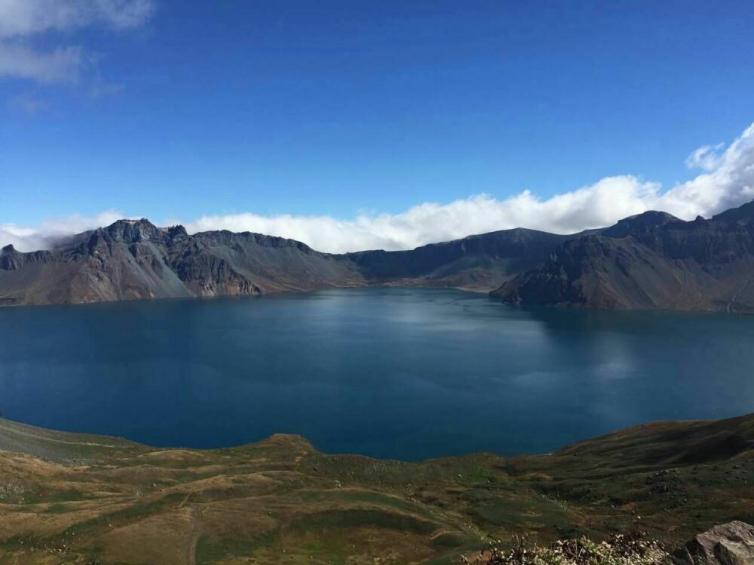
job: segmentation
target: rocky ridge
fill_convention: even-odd
[[[449,287],[485,291],[510,304],[625,309],[713,310],[735,312],[754,312],[754,202],[709,218],[686,222],[662,212],[648,212],[622,220],[610,227],[571,235],[559,235],[524,229],[498,231],[404,251],[368,251],[338,255],[319,252],[298,241],[246,232],[213,231],[190,235],[182,226],[158,228],[146,220],[124,220],[62,240],[51,250],[22,253],[8,245],[0,250],[0,305],[87,303],[138,299],[253,295],[346,287],[391,286]]]
[[[527,230],[501,231],[401,252],[371,251],[341,255],[321,253],[298,241],[246,232],[213,231],[189,235],[182,226],[159,228],[143,219],[118,221],[110,226],[82,233],[61,241],[50,251],[20,253],[9,245],[0,252],[0,305],[83,303],[138,299],[227,296],[245,296],[281,292],[306,291],[326,288],[383,285],[460,287],[488,291],[514,275],[543,261],[552,249],[568,237]]]
[[[573,238],[557,247],[544,263],[505,282],[491,294],[513,304],[628,309],[716,310],[739,312],[754,312],[754,202],[707,219],[700,218],[686,222],[665,213],[649,212],[622,220],[610,228]]]

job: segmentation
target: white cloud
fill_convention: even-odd
[[[103,26],[118,29],[132,28],[143,24],[153,14],[154,6],[152,0],[0,0],[0,77],[9,77],[32,80],[43,83],[72,82],[76,80],[92,57],[87,56],[81,47],[69,45],[61,41],[59,33],[51,38],[58,43],[44,50],[33,44],[32,39],[55,32],[69,33],[86,27]]]
[[[85,60],[81,49],[77,47],[63,47],[48,51],[43,51],[31,49],[22,45],[0,43],[0,77],[4,76],[35,80],[42,83],[76,82],[81,71],[85,65]]]
[[[56,241],[67,236],[101,226],[105,226],[125,217],[121,212],[114,210],[109,210],[93,216],[74,215],[62,218],[56,218],[44,221],[38,226],[33,228],[0,223],[0,247],[11,244],[20,251],[30,251],[40,249],[46,249],[52,247]]]
[[[665,211],[684,219],[693,219],[698,215],[707,217],[754,199],[754,123],[729,146],[704,147],[694,152],[697,156],[693,163],[704,163],[706,172],[663,193],[661,184],[645,181],[629,175],[604,178],[591,185],[541,200],[528,190],[502,200],[483,194],[445,204],[430,203],[422,204],[396,215],[362,215],[350,220],[342,221],[327,217],[276,216],[268,217],[249,213],[245,214],[203,217],[186,226],[192,232],[216,229],[245,230],[298,239],[322,251],[339,252],[375,248],[391,250],[412,248],[423,244],[460,238],[467,235],[517,227],[524,227],[559,233],[570,233],[610,225],[622,218],[652,209]]]
[[[93,25],[103,25],[122,29],[135,27],[141,25],[152,15],[154,8],[153,0],[0,0],[0,37],[20,37],[52,31],[69,31]]]
[[[683,218],[692,219],[698,215],[707,216],[742,204],[754,199],[754,122],[714,160],[714,166],[693,179],[672,188],[659,199],[657,207]]]
[[[529,190],[501,201],[483,193],[446,204],[432,203],[421,204],[399,214],[360,215],[350,220],[339,220],[325,216],[262,216],[250,213],[218,216],[205,216],[187,225],[189,232],[223,229],[234,231],[251,231],[300,240],[316,249],[329,252],[340,252],[368,249],[409,249],[423,244],[460,238],[472,234],[523,226],[528,228],[567,233],[593,227],[600,227],[618,218],[645,210],[644,198],[655,193],[658,187],[650,183],[643,183],[632,176],[606,178],[593,185],[545,200],[537,199]]]
[[[364,214],[345,220],[325,216],[261,215],[250,213],[226,215],[206,215],[186,225],[190,232],[220,229],[257,232],[300,240],[321,251],[339,252],[381,248],[391,250],[411,248],[428,243],[460,238],[467,235],[517,227],[524,227],[560,233],[568,233],[610,225],[622,218],[652,209],[663,210],[685,219],[694,219],[698,214],[707,217],[754,199],[754,123],[728,147],[716,149],[716,157],[705,172],[664,192],[659,184],[628,175],[603,178],[596,183],[544,199],[527,190],[503,200],[482,194],[448,203],[423,203],[398,214]],[[114,211],[100,218],[78,218],[50,222],[33,229],[0,225],[0,244],[11,242],[23,249],[37,248],[49,233],[61,234],[108,223],[118,215]]]
[[[720,151],[724,148],[724,143],[720,143],[713,146],[709,145],[705,145],[698,148],[689,155],[685,162],[687,167],[691,169],[713,170],[718,167],[720,161],[721,155]]]

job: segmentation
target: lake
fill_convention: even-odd
[[[320,450],[412,459],[485,451],[507,454],[550,451],[574,441],[650,420],[730,417],[754,411],[754,318],[712,314],[527,310],[508,306],[482,295],[446,290],[408,289],[358,289],[239,299],[186,300],[0,309],[0,412],[4,417],[49,428],[120,436],[157,446],[222,447],[256,441],[277,432],[302,433]]]

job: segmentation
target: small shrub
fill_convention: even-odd
[[[526,538],[515,538],[512,546],[505,548],[499,543],[492,545],[486,565],[653,565],[661,563],[667,555],[661,544],[653,540],[649,540],[641,533],[615,535],[605,541],[596,542],[585,536],[577,538],[558,541],[548,547],[527,543]]]

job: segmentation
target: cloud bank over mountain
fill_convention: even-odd
[[[88,230],[96,227],[108,225],[125,216],[121,212],[110,210],[90,217],[75,215],[64,218],[46,220],[36,227],[26,227],[13,224],[0,224],[0,247],[10,244],[22,251],[30,251],[49,248],[58,240],[66,236]]]
[[[300,240],[320,251],[341,252],[380,248],[388,250],[408,249],[428,243],[460,238],[467,235],[517,227],[523,227],[558,233],[571,233],[612,224],[621,218],[653,209],[665,211],[684,219],[693,219],[698,215],[707,217],[754,199],[754,123],[728,146],[705,146],[694,151],[686,161],[687,166],[703,171],[690,180],[665,190],[659,184],[630,175],[606,177],[590,185],[544,199],[527,190],[508,198],[498,199],[484,193],[448,203],[423,203],[397,214],[364,214],[345,220],[327,216],[259,215],[251,212],[227,215],[206,215],[185,224],[190,232],[224,229],[235,231],[250,231]],[[54,239],[64,234],[105,224],[117,217],[117,212],[109,211],[92,218],[74,217],[56,221],[50,220],[35,228],[0,224],[0,245],[11,243],[23,251],[49,246]]]

